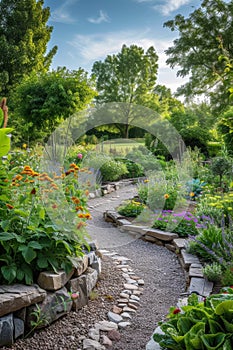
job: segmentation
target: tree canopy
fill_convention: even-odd
[[[29,75],[33,71],[39,72],[48,71],[53,57],[57,50],[56,46],[46,53],[48,43],[51,37],[52,27],[46,24],[49,18],[50,14],[49,8],[43,8],[44,0],[0,0],[0,50],[1,54],[0,61],[0,93],[5,96],[8,96],[11,89],[21,82],[24,77]]]
[[[87,78],[87,73],[80,69],[71,71],[65,68],[59,68],[48,73],[33,74],[27,78],[17,87],[13,97],[13,106],[14,114],[11,120],[16,131],[22,133],[19,137],[26,141],[29,136],[30,143],[35,140],[42,141],[44,137],[52,133],[55,128],[64,120],[74,113],[84,109],[92,100],[96,94],[94,90],[94,85],[93,80]]]
[[[182,95],[191,96],[196,94],[214,92],[211,97],[215,97],[215,103],[218,103],[218,107],[223,108],[229,103],[229,93],[220,77],[223,77],[225,73],[225,64],[220,58],[222,54],[222,47],[221,42],[229,54],[232,59],[233,55],[233,44],[232,40],[233,34],[233,2],[220,0],[204,0],[199,8],[194,11],[186,18],[180,14],[176,16],[174,20],[167,21],[164,26],[170,28],[172,31],[179,30],[179,38],[174,40],[173,45],[165,51],[168,56],[167,63],[173,68],[179,65],[178,76],[182,77],[189,76],[189,81],[178,89],[178,94]]]

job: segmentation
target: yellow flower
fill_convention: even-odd
[[[26,149],[27,148],[27,144],[25,142],[22,146],[22,148]]]
[[[190,192],[189,195],[190,197],[194,197],[195,195],[195,193],[194,192]]]
[[[232,210],[232,207],[230,207],[226,208],[230,211]]]
[[[145,179],[144,182],[144,183],[148,183],[149,181],[149,179]]]
[[[169,194],[164,194],[164,198],[167,199],[169,198]]]

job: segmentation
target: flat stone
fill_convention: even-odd
[[[123,256],[114,256],[111,258],[119,261],[121,262],[124,261],[130,261],[132,260],[128,258]]]
[[[190,265],[194,263],[198,263],[199,264],[200,262],[198,258],[194,255],[187,253],[186,250],[182,249],[181,252],[181,257],[183,261],[183,263],[184,267],[187,271],[190,266]]]
[[[122,310],[123,309],[117,306],[115,304],[112,309],[112,312],[116,314],[121,314]]]
[[[177,238],[173,239],[173,242],[175,246],[178,250],[179,252],[181,249],[185,249],[186,248],[187,240],[188,239],[180,238]]]
[[[143,279],[139,279],[137,282],[139,286],[146,284],[145,283]]]
[[[66,274],[65,271],[58,271],[58,273],[51,272],[47,271],[44,271],[39,274],[38,281],[37,281],[39,286],[44,289],[50,291],[55,291],[60,289],[64,287],[65,285],[69,280],[72,276],[74,272],[74,268],[69,274]]]
[[[129,278],[128,278],[126,282],[128,284],[133,284],[137,285],[138,282],[136,280]]]
[[[123,322],[120,322],[118,325],[120,329],[123,329],[131,325],[131,323],[127,321]]]
[[[102,335],[102,344],[107,346],[108,347],[112,347],[112,342],[106,335]]]
[[[128,271],[128,269],[124,267],[123,269],[122,267],[122,272],[127,273]]]
[[[160,343],[158,343],[154,341],[153,336],[152,336],[150,341],[146,344],[146,350],[160,350],[162,349],[159,344]],[[164,334],[164,332],[162,331],[160,327],[157,327],[154,332],[154,334],[156,333],[160,334]]]
[[[87,289],[87,293],[89,297],[91,291],[92,291],[96,284],[98,280],[98,275],[97,271],[89,267],[88,268],[85,273],[86,277]]]
[[[126,305],[123,309],[123,312],[131,312],[136,313],[136,310],[127,306]]]
[[[94,328],[90,328],[88,332],[88,337],[96,341],[99,341],[100,337],[100,333],[98,329]]]
[[[139,303],[140,299],[138,296],[132,295],[130,297],[131,300],[138,301]]]
[[[136,310],[139,308],[134,304],[129,302],[128,305],[128,307],[132,309]],[[124,309],[124,311],[125,311],[125,310]]]
[[[189,269],[189,277],[199,277],[203,278],[204,277],[203,275],[202,268],[203,268],[201,264],[191,264],[190,268]]]
[[[130,290],[137,290],[138,288],[138,287],[132,284],[124,284],[124,288]]]
[[[172,241],[174,239],[179,237],[178,234],[169,232],[167,232],[155,229],[149,228],[151,229],[146,229],[144,230],[145,234],[156,238],[163,241]]]
[[[130,290],[126,289],[121,292],[124,293],[128,295],[128,296],[132,294],[132,290]]]
[[[130,319],[132,318],[130,314],[127,312],[123,312],[121,315],[123,318]]]
[[[118,328],[117,324],[113,322],[104,320],[105,321],[100,321],[96,323],[95,324],[95,328],[99,330],[104,331],[117,330]]]
[[[115,266],[119,269],[128,269],[129,267],[129,265],[122,264]]]
[[[72,309],[74,309],[76,312],[84,306],[88,304],[88,300],[87,281],[87,276],[84,274],[80,276],[79,277],[73,278],[67,283],[67,287],[70,292],[72,293],[76,293],[80,296],[78,298],[73,300]]]
[[[40,288],[36,285],[28,286],[19,284],[15,284],[10,286],[2,285],[1,288],[2,291],[0,299],[0,316],[2,316],[14,312],[23,308],[43,301],[47,295],[46,291]]]
[[[134,292],[133,290],[133,295],[137,296],[141,296],[142,293],[143,292],[138,290],[138,292],[136,289]]]
[[[141,235],[145,235],[145,228],[147,227],[143,226],[139,226],[131,224],[129,225],[123,225],[120,229],[124,231],[128,231],[138,233]]]
[[[139,301],[134,300],[130,299],[129,300],[128,306],[131,307],[129,306],[133,304],[137,306],[139,305]]]
[[[109,331],[108,330],[108,335],[109,339],[113,340],[114,341],[119,341],[121,337],[120,332],[114,329]]]
[[[119,302],[118,307],[123,308],[128,305],[126,304],[128,303],[120,303]]]
[[[190,282],[189,291],[190,293],[194,292],[198,292],[201,296],[207,296],[211,294],[212,292],[213,286],[213,282],[211,282],[204,278],[200,278],[192,277]]]
[[[121,292],[120,295],[120,297],[128,300],[129,296],[129,294]]]
[[[172,244],[167,243],[166,245],[165,243],[165,246],[168,250],[172,252],[176,252],[177,248]]]
[[[118,314],[114,313],[110,311],[109,311],[107,315],[109,320],[110,321],[111,321],[118,324],[119,323],[123,321],[123,318]]]
[[[86,339],[83,340],[83,349],[88,349],[103,350],[106,348],[98,342],[94,340],[86,338]]]
[[[160,241],[154,237],[147,235],[144,236],[144,240],[145,240],[152,243],[157,243],[157,242],[162,244],[159,245],[163,245],[161,241]]]
[[[76,264],[75,268],[73,276],[76,277],[80,276],[87,270],[88,266],[88,256],[86,254],[82,257],[78,258],[74,258],[74,262],[75,261],[77,262],[77,266]]]
[[[131,222],[129,220],[125,219],[117,219],[116,223],[118,223],[116,224],[120,226],[125,225],[131,225]]]
[[[129,299],[127,298],[121,298],[116,300],[118,301],[116,302],[121,303],[128,303]]]
[[[14,326],[14,338],[15,340],[20,337],[24,335],[24,321],[21,319],[16,317],[15,316],[13,320]]]
[[[102,270],[101,265],[101,258],[100,258],[97,256],[96,255],[94,262],[90,265],[92,269],[96,270],[97,272],[98,277],[100,275]]]

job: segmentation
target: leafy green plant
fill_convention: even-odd
[[[221,279],[221,284],[224,286],[228,286],[228,285],[232,286],[233,284],[233,267],[231,262],[225,269],[223,272]]]
[[[86,204],[88,192],[79,187],[77,180],[79,169],[75,164],[71,164],[69,170],[59,176],[55,174],[53,178],[45,173],[40,174],[27,165],[18,174],[14,168],[8,172],[6,163],[3,167],[2,175],[0,181],[1,190],[0,199],[1,208],[0,215],[1,220],[0,225],[0,282],[9,284],[16,282],[31,284],[36,281],[37,276],[40,271],[47,269],[51,269],[56,272],[59,269],[63,269],[68,273],[72,268],[75,257],[82,255],[82,246],[87,243],[84,238],[86,233],[84,229],[85,221],[90,218],[90,214],[86,211]],[[56,182],[57,178],[63,178],[63,188],[67,202],[63,198],[59,198],[61,195]],[[49,193],[52,196],[46,206],[46,211],[41,197],[43,194],[45,201]],[[56,223],[52,221],[53,216],[57,218]]]
[[[205,349],[232,349],[233,341],[233,328],[232,324],[233,314],[233,294],[225,294],[222,293],[208,296],[205,301],[199,302],[197,294],[192,294],[188,299],[188,305],[180,308],[171,307],[167,317],[168,321],[159,323],[160,327],[164,334],[155,333],[153,337],[156,342],[164,349],[175,349],[184,350]]]
[[[100,169],[103,181],[112,181],[119,180],[122,176],[127,174],[128,172],[126,164],[121,163],[123,162],[112,160],[108,160],[110,161],[107,161],[102,165]]]
[[[186,188],[188,195],[187,193],[187,198],[191,200],[196,200],[202,193],[203,189],[206,184],[205,182],[201,181],[199,180],[201,179],[191,179],[193,180],[189,180],[186,184]]]
[[[220,282],[222,277],[222,268],[220,264],[216,262],[211,263],[213,264],[208,264],[202,269],[204,277],[206,277],[209,281],[216,282]]]
[[[141,203],[134,200],[129,200],[131,201],[126,201],[126,202],[119,206],[117,210],[119,214],[128,217],[137,217],[142,212],[145,207],[145,205]]]

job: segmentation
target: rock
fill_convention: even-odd
[[[120,230],[121,229],[123,231],[129,231],[133,232],[138,233],[141,235],[145,235],[145,226],[139,226],[131,224],[129,225],[125,225],[121,226]]]
[[[12,345],[14,340],[13,337],[14,332],[13,315],[11,312],[9,315],[5,316],[0,318],[0,344],[1,348],[3,346]]]
[[[53,293],[48,293],[47,296],[41,304],[36,306],[32,306],[28,307],[27,312],[28,317],[27,318],[27,324],[28,328],[31,328],[31,322],[36,317],[32,315],[34,312],[38,312],[38,306],[40,309],[40,316],[43,321],[38,325],[38,329],[44,327],[58,319],[69,312],[72,307],[72,302],[66,288],[65,287]]]
[[[201,264],[191,264],[190,268],[189,269],[189,277],[199,277],[203,278],[204,277],[203,275],[202,268],[203,268]]]
[[[106,348],[103,346],[98,342],[92,339],[89,339],[87,338],[83,340],[83,349],[88,349],[93,350],[91,349],[99,350],[103,350]]]
[[[118,327],[116,323],[104,320],[105,321],[100,321],[96,323],[95,324],[95,328],[99,330],[105,331],[116,330],[118,329]]]
[[[113,256],[114,261],[115,260],[119,260],[117,261],[122,262],[131,261],[131,259],[126,258],[128,257],[120,256]]]
[[[128,303],[129,299],[128,298],[124,298],[124,300],[122,297],[121,299],[117,299],[117,302],[120,303]]]
[[[136,290],[134,290],[133,293],[133,295],[138,296],[140,296],[142,293],[142,291]]]
[[[132,309],[136,310],[139,308],[137,306],[129,302],[128,305],[128,307]]]
[[[46,271],[44,271],[39,274],[38,281],[37,281],[39,286],[44,289],[50,291],[55,291],[60,289],[65,286],[65,285],[72,276],[74,272],[74,269],[72,269],[72,271],[68,274],[65,273],[65,271],[60,271],[57,273]]]
[[[90,328],[92,329],[89,329],[88,333],[88,337],[96,341],[99,341],[100,337],[100,335],[99,330],[95,328]]]
[[[44,300],[47,294],[46,291],[40,288],[36,285],[28,286],[19,284],[15,284],[10,286],[3,285],[1,286],[0,309],[0,316],[2,316],[21,309],[30,305],[38,303]]]
[[[93,192],[89,193],[89,199],[94,199],[96,197],[95,194],[96,193],[91,193]]]
[[[200,262],[198,258],[194,255],[187,253],[186,250],[182,249],[181,252],[181,256],[183,261],[184,269],[188,270],[189,266],[192,264],[200,264]]]
[[[175,246],[179,253],[181,250],[182,249],[186,248],[187,243],[187,239],[183,238],[177,238],[173,240]]]
[[[91,268],[97,271],[98,277],[101,273],[101,259],[97,256],[96,255],[95,261],[91,264]]]
[[[120,297],[124,299],[128,299],[129,297],[130,296],[126,293],[121,292],[120,295]]]
[[[145,283],[143,279],[139,279],[137,282],[139,286],[146,284]]]
[[[207,280],[204,278],[200,278],[192,277],[190,282],[189,291],[190,293],[194,292],[198,292],[201,296],[207,296],[211,294],[212,292],[213,286],[213,282],[211,282]]]
[[[151,236],[158,239],[162,241],[172,241],[174,239],[179,237],[178,234],[169,232],[166,232],[161,230],[150,228],[144,230],[146,235],[149,236]]]
[[[118,331],[113,329],[113,330],[108,331],[108,338],[112,340],[112,341],[116,341],[116,342],[120,340],[121,336],[119,332]]]
[[[133,284],[137,285],[137,281],[133,279],[129,278],[128,278],[126,282],[128,284]]]
[[[130,301],[134,300],[139,302],[140,300],[140,298],[139,297],[135,295],[131,295],[130,299],[132,300]]]
[[[117,314],[121,314],[122,310],[123,309],[119,307],[115,305],[114,304],[112,311],[113,313]]]
[[[132,284],[124,284],[124,288],[130,290],[137,290],[138,288],[138,287]]]
[[[89,267],[86,272],[85,274],[86,276],[87,290],[88,296],[95,286],[98,280],[98,275],[97,271]]]
[[[131,299],[129,299],[129,304],[127,305],[132,304],[133,304],[137,306],[139,305],[139,302],[135,300]]]
[[[126,305],[123,309],[123,312],[131,312],[136,313],[136,310],[133,308],[131,308],[127,306]]]
[[[123,318],[118,314],[112,313],[114,312],[109,311],[107,315],[110,322],[111,321],[115,323],[118,323],[123,321]]]
[[[129,265],[121,264],[116,266],[118,269],[122,269],[122,271],[124,271],[124,272],[129,270],[127,270],[129,267]],[[124,268],[125,270],[123,270]]]
[[[75,270],[73,276],[76,277],[80,276],[87,270],[88,266],[88,256],[86,254],[82,257],[78,258],[73,258],[75,262],[76,261],[77,261],[77,265],[75,266]]]
[[[106,347],[111,347],[112,346],[112,342],[106,335],[102,335],[102,344],[108,346]]]
[[[121,322],[118,324],[119,328],[125,328],[131,325],[131,323],[129,322]]]
[[[71,279],[68,283],[67,286],[69,291],[73,292],[77,292],[79,295],[79,297],[77,299],[73,300],[73,303],[72,308],[77,311],[83,307],[84,306],[88,304],[88,300],[87,283],[87,277],[86,275],[82,275],[82,276],[75,278]]]
[[[151,338],[151,340],[147,343],[146,348],[146,350],[161,350],[161,348],[159,344],[160,343],[155,342],[153,338],[153,334]],[[154,332],[154,334],[156,333],[160,334],[164,334],[164,333],[161,329],[160,327],[157,327]]]
[[[130,319],[132,318],[129,313],[125,312],[124,311],[121,315],[123,318]]]
[[[154,237],[147,235],[145,235],[144,238],[144,240],[149,241],[147,242],[155,243],[159,245],[163,245],[163,243]]]
[[[120,226],[125,225],[131,225],[131,222],[129,220],[125,219],[117,219],[116,223],[118,223],[116,224]]]
[[[176,252],[176,247],[172,244],[167,244],[169,243],[165,244],[165,247],[172,252]]]
[[[24,321],[22,319],[14,317],[13,321],[14,325],[14,339],[20,338],[19,337],[24,335]]]
[[[88,260],[88,264],[89,266],[93,264],[96,258],[96,255],[94,251],[92,251],[87,254]]]

